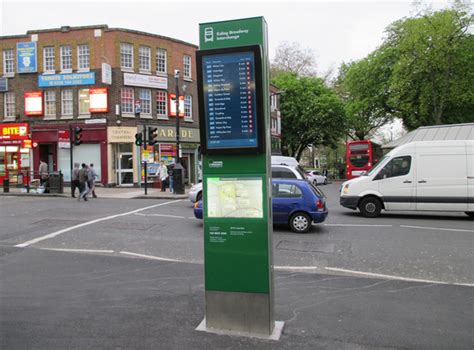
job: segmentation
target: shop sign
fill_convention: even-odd
[[[42,91],[39,91],[35,92],[25,92],[25,115],[30,116],[42,116],[43,114],[43,95]]]
[[[64,149],[69,149],[70,147],[70,131],[68,130],[58,130],[58,147]]]
[[[108,89],[106,88],[90,88],[89,91],[90,106],[89,109],[90,113],[107,113],[108,111]]]
[[[145,75],[128,73],[124,73],[124,85],[129,86],[146,87],[160,89],[168,89],[168,80],[166,77],[162,77],[149,75]]]
[[[17,70],[19,74],[26,73],[33,73],[37,72],[37,42],[23,42],[21,43],[17,43]]]
[[[26,139],[22,141],[22,148],[32,148],[32,140],[30,139]]]
[[[176,116],[176,94],[169,94],[169,116]],[[179,115],[180,117],[184,117],[184,96],[179,96]]]
[[[111,85],[112,83],[112,72],[111,65],[106,63],[102,63],[102,83],[105,84]]]
[[[180,128],[180,140],[183,142],[188,142],[199,143],[200,141],[199,133],[199,129],[185,128]],[[176,141],[176,129],[173,127],[162,127],[158,126],[158,141]]]
[[[135,135],[137,132],[137,128],[135,127],[108,127],[107,130],[107,139],[109,143],[133,143],[135,140]]]
[[[0,92],[7,92],[8,90],[8,79],[5,77],[0,77]]]
[[[18,123],[14,124],[5,124],[0,127],[0,139],[1,141],[8,140],[24,140],[29,138],[29,128],[27,123]]]
[[[91,85],[95,84],[95,72],[82,72],[84,73],[77,72],[79,73],[57,74],[46,74],[38,76],[38,86],[41,87],[69,86],[86,85]]]

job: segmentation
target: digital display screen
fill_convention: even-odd
[[[207,137],[206,147],[210,149],[258,148],[257,111],[257,99],[255,73],[255,56],[253,51],[248,52],[240,52],[202,56],[202,67],[205,125]]]

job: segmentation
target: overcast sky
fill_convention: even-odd
[[[0,0],[0,35],[25,34],[27,30],[51,28],[55,28],[66,25],[77,26],[101,24],[159,34],[198,44],[198,23],[247,17],[264,16],[269,26],[270,54],[272,58],[278,44],[284,41],[297,41],[305,48],[311,48],[314,52],[319,74],[322,75],[332,68],[335,73],[341,63],[364,57],[378,46],[383,40],[385,28],[395,20],[414,14],[415,10],[411,1],[402,0],[394,1],[313,1],[297,2],[251,1],[227,2],[223,0],[214,2],[190,1],[181,2],[143,1],[138,2],[98,0],[94,1],[74,1],[66,0],[49,2],[44,1]],[[424,1],[435,9],[448,6],[448,1]]]

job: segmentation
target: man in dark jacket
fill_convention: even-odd
[[[88,191],[87,185],[88,173],[87,168],[85,163],[81,163],[81,168],[78,173],[78,178],[79,184],[80,194],[78,198],[78,201],[83,198],[86,201],[88,201],[87,197]]]

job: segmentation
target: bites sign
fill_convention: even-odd
[[[21,140],[20,141],[29,139],[29,128],[27,123],[19,123],[15,124],[7,124],[0,126],[0,141],[19,140]]]

